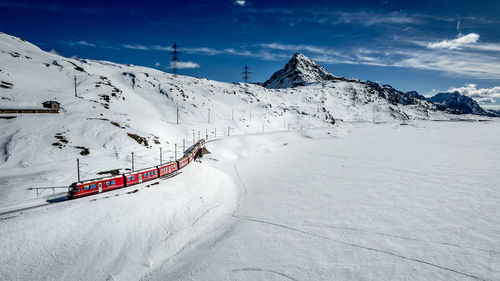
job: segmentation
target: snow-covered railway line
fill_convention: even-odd
[[[51,198],[44,203],[28,206],[8,208],[4,211],[0,211],[0,220],[8,219],[16,216],[9,216],[9,215],[26,212],[27,211],[32,210],[65,202],[71,201],[65,194],[60,196]],[[227,139],[231,137],[239,137],[252,136],[269,135],[283,133],[287,133],[296,132],[296,130],[279,130],[281,131],[261,132],[242,134],[236,134],[231,136],[227,136],[211,139],[206,141],[206,143],[218,141]],[[177,171],[170,174],[156,178],[159,180],[164,180],[175,176],[183,172],[181,171]],[[119,190],[124,191],[121,187],[120,189],[112,190],[106,192],[106,194],[112,194]],[[137,187],[144,186],[148,186],[149,182],[143,182],[142,184],[138,184]],[[306,130],[323,129],[323,128],[310,128]],[[90,200],[97,200],[102,198],[94,198]],[[97,195],[101,193],[97,193],[93,195]],[[101,197],[106,199],[106,196]],[[116,197],[119,194],[115,194]],[[146,183],[147,185],[143,185]]]
[[[12,208],[5,211],[0,212],[0,220],[10,219],[16,216],[8,216],[13,214],[22,213],[26,211],[32,210],[65,202],[67,203],[75,201],[68,199],[65,194],[64,196],[58,197],[48,200],[50,202],[35,205],[16,208]],[[113,190],[105,193],[100,196],[92,196],[79,199],[81,200],[86,198],[90,200],[88,201],[93,201],[108,198],[112,196],[119,196],[125,194],[129,194],[137,192],[139,190],[152,185],[158,184],[160,182],[155,181],[153,182],[144,182],[135,186],[136,188],[135,190],[124,188]],[[165,180],[176,176],[182,173],[182,171],[177,171],[175,172],[158,178],[155,180]]]

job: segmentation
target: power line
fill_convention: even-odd
[[[180,46],[178,46],[175,41],[174,44],[172,47],[173,51],[169,53],[173,55],[172,60],[172,66],[175,78],[176,76],[177,78],[177,70],[178,72],[177,66],[177,62],[179,59],[177,55],[180,53],[177,49]]]
[[[253,73],[248,71],[249,68],[246,64],[243,68],[244,70],[245,71],[239,74],[244,74],[243,78],[246,84],[248,82],[248,78],[249,78],[248,74]]]

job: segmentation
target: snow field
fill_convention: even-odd
[[[163,263],[199,239],[208,232],[224,223],[227,216],[235,207],[234,183],[229,176],[210,167],[194,162],[184,169],[182,174],[167,180],[160,180],[158,184],[152,185],[156,180],[141,185],[56,204],[52,206],[31,210],[12,218],[3,218],[0,233],[0,247],[2,251],[0,258],[0,280],[136,280],[143,274],[155,267],[161,267]],[[137,189],[136,193],[129,193]]]
[[[179,259],[182,266],[164,271],[144,280],[379,280],[497,280],[500,275],[500,208],[500,192],[497,187],[500,163],[498,156],[499,122],[486,123],[416,122],[406,126],[395,124],[351,124],[351,134],[341,137],[334,137],[318,130],[308,138],[297,139],[293,136],[288,137],[288,145],[273,151],[265,149],[250,155],[245,152],[245,147],[250,147],[254,140],[247,138],[236,138],[213,143],[212,150],[222,154],[210,156],[218,161],[204,160],[210,165],[232,164],[236,170],[233,174],[238,180],[245,196],[241,198],[231,226],[217,238],[185,253]],[[259,145],[268,142],[278,148],[286,139],[273,135],[260,138]],[[236,146],[243,148],[242,157],[226,156],[225,149],[233,150]]]

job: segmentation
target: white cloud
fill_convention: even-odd
[[[221,54],[222,52],[222,51],[207,47],[201,47],[197,48],[180,48],[181,53],[182,52],[189,53],[199,53],[209,55],[211,56]],[[162,46],[155,46],[158,47],[158,50],[164,50],[160,47]]]
[[[84,40],[80,40],[82,41],[78,41],[77,40],[76,45],[84,46],[95,47],[96,45],[92,43],[90,43]]]
[[[79,40],[81,41],[72,41],[62,42],[66,44],[66,45],[73,46],[78,46],[91,47],[95,47],[97,46],[93,43],[90,43],[90,42],[83,40]]]
[[[371,12],[354,12],[350,13],[344,12],[336,15],[331,24],[340,24],[338,23],[346,24],[350,24],[354,23],[359,24],[366,26],[370,26],[378,24],[417,24],[421,22],[421,20],[399,12],[393,12],[389,14],[379,14]]]
[[[186,62],[171,62],[169,68],[173,68],[174,66],[174,64],[176,64],[176,68],[179,69],[186,69],[199,68],[200,66],[199,64],[194,62],[188,61]]]
[[[237,0],[234,2],[236,5],[245,6],[246,5],[246,1],[244,0]]]
[[[51,49],[49,52],[50,53],[56,55],[60,55],[55,49]]]
[[[143,45],[137,44],[123,44],[122,47],[127,49],[140,50],[149,50],[149,48]]]
[[[433,51],[419,50],[396,50],[386,61],[390,61],[389,65],[412,68],[437,71],[446,73],[450,75],[458,75],[464,77],[471,77],[483,79],[500,79],[500,57],[488,55],[454,51],[454,52]],[[400,58],[395,58],[392,56],[400,56]]]
[[[153,65],[156,67],[160,67],[161,63],[160,65],[160,62],[157,62]]]
[[[448,89],[448,92],[454,92],[456,91],[462,94],[470,97],[479,102],[484,103],[494,103],[497,101],[494,99],[500,99],[500,86],[496,86],[491,88],[477,88],[477,84],[467,84],[462,87],[452,88]]]
[[[330,48],[322,47],[311,45],[302,45],[286,44],[282,44],[274,42],[275,43],[261,44],[260,45],[261,47],[270,49],[288,51],[296,52],[301,51],[306,51],[317,54],[321,54],[326,55],[324,54],[333,55],[340,55],[340,53]]]
[[[465,46],[474,44],[478,41],[480,36],[478,34],[474,33],[470,33],[466,35],[462,35],[455,39],[451,40],[445,40],[438,42],[433,43],[429,43],[427,44],[427,48],[434,49],[449,49],[451,50],[456,49],[460,49]]]

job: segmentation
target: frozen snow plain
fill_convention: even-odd
[[[181,175],[148,188],[144,185],[30,211],[13,217],[0,219],[0,280],[351,280],[500,280],[500,157],[500,122],[448,122],[414,121],[404,125],[394,122],[379,124],[342,122],[333,128],[249,136],[237,136],[210,142],[206,145],[212,153],[187,168]],[[138,193],[126,194],[138,187]]]

